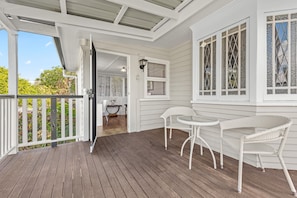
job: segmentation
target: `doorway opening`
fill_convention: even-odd
[[[97,88],[97,137],[105,136],[123,133],[128,133],[128,122],[129,118],[128,109],[129,104],[128,89],[128,78],[129,58],[127,55],[106,51],[98,51],[97,54]]]

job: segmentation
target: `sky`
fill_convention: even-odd
[[[38,78],[42,72],[42,71],[50,69],[55,66],[62,66],[52,37],[24,32],[18,32],[18,72],[20,77],[28,80],[33,83],[37,77]],[[4,30],[0,30],[0,66],[8,67],[8,49],[7,32]]]

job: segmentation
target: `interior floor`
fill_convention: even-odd
[[[99,137],[112,135],[124,133],[127,133],[127,116],[125,115],[118,115],[115,117],[109,117],[109,120],[107,124],[105,118],[103,118],[103,126],[98,126],[97,129],[97,136]]]

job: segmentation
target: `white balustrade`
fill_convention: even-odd
[[[13,103],[15,100],[13,96],[5,95],[6,96],[1,95],[0,98],[0,159],[1,159],[10,153],[10,152],[16,148],[14,137],[11,132],[12,126],[14,122],[13,122],[12,118],[13,112],[12,114],[13,108]]]

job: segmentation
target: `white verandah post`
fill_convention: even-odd
[[[8,31],[8,94],[10,95],[14,95],[14,101],[12,102],[11,117],[11,131],[12,145],[14,148],[10,154],[13,154],[17,153],[18,149],[18,101],[17,97],[18,91],[18,42],[18,35],[16,31]]]

